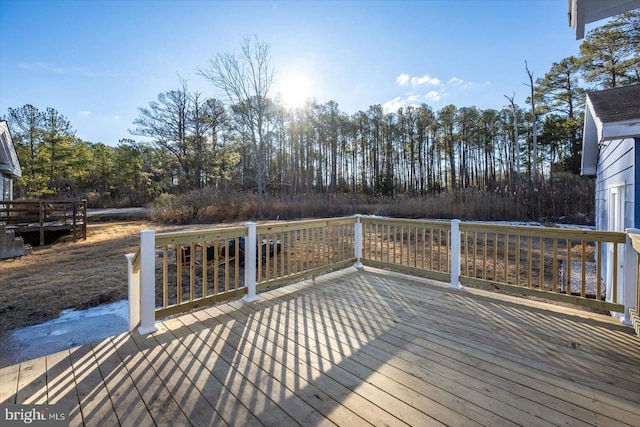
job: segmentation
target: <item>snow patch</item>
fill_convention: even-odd
[[[9,337],[9,345],[14,349],[13,356],[16,362],[28,360],[81,345],[90,343],[128,331],[128,300],[123,300],[118,302],[103,305],[85,310],[78,310],[70,309],[62,311],[60,317],[44,323],[17,329]]]

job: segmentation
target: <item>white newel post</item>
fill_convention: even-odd
[[[633,325],[629,310],[632,308],[639,309],[635,307],[637,299],[636,292],[637,292],[638,254],[632,245],[632,242],[629,236],[631,234],[640,234],[640,229],[629,228],[625,230],[627,234],[625,248],[622,284],[621,289],[618,290],[618,303],[625,305],[625,311],[621,318],[621,323],[628,325]]]
[[[257,264],[256,259],[257,239],[256,224],[252,222],[244,223],[248,230],[245,245],[244,254],[245,258],[244,262],[245,284],[248,293],[243,297],[243,301],[249,303],[254,302],[258,299],[256,293],[256,266]]]
[[[461,249],[460,236],[460,220],[455,219],[451,221],[451,264],[450,268],[451,274],[451,281],[450,288],[458,289],[462,288],[459,279],[461,269],[460,262],[460,253]]]
[[[140,282],[140,271],[135,272],[133,266],[133,259],[135,255],[133,252],[126,254],[128,269],[128,287],[129,331],[133,331],[137,327],[141,319]]]
[[[356,222],[354,225],[354,255],[356,259],[354,266],[357,269],[363,269],[364,267],[361,261],[362,257],[363,249],[363,230],[361,220],[360,222],[361,215],[357,214],[356,217]]]
[[[155,231],[147,229],[141,232],[140,243],[140,270],[141,292],[141,324],[138,330],[140,334],[147,334],[156,331],[155,320]]]

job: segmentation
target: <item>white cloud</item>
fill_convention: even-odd
[[[426,99],[432,101],[439,101],[442,97],[440,93],[432,90],[433,91],[429,91],[425,96]]]
[[[383,111],[387,113],[394,112],[395,112],[400,108],[404,106],[404,102],[402,98],[401,97],[397,97],[393,99],[388,101],[383,104],[382,103]]]
[[[395,113],[401,108],[413,107],[418,108],[425,100],[438,101],[441,97],[439,93],[435,91],[430,91],[426,96],[416,95],[409,95],[403,98],[399,96],[392,99],[382,104],[383,110],[386,113]]]
[[[458,87],[462,89],[469,89],[476,86],[476,83],[470,81],[466,81],[457,77],[453,76],[448,82],[449,85],[452,86]]]
[[[440,80],[438,78],[432,77],[427,74],[423,75],[425,76],[419,77],[413,77],[411,78],[411,82],[412,86],[415,86],[424,84],[428,84],[436,86],[440,84]]]
[[[89,111],[80,111],[77,113],[81,116],[90,116],[91,114],[91,112]]]
[[[413,87],[421,85],[426,84],[437,86],[442,82],[436,77],[431,77],[430,75],[426,74],[421,77],[416,76],[412,77],[405,73],[401,73],[396,79],[396,83],[399,85],[404,86],[410,83]]]
[[[80,75],[86,77],[120,77],[125,75],[124,73],[111,71],[112,70],[90,70],[80,67],[65,67],[47,63],[37,62],[32,63],[19,63],[17,67],[31,71],[43,71],[56,74],[75,75]]]
[[[382,104],[383,109],[386,113],[395,112],[401,108],[406,108],[410,106],[417,107],[421,104],[427,102],[436,102],[447,96],[445,92],[445,88],[440,79],[426,74],[420,77],[414,75],[413,77],[406,73],[401,73],[396,79],[396,83],[401,86],[411,86],[403,95],[393,98]],[[425,92],[420,90],[416,87],[424,85],[436,86],[436,89]],[[462,80],[455,77],[448,81],[449,84],[463,82]]]
[[[402,86],[407,84],[409,82],[410,78],[411,77],[407,74],[405,73],[401,73],[396,79],[397,84],[402,85]]]
[[[34,63],[21,63],[18,65],[20,68],[32,71],[44,70],[48,72],[59,74],[66,74],[68,71],[68,69],[61,67],[43,63],[36,62]]]

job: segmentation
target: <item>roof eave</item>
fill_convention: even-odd
[[[640,8],[640,0],[607,0],[606,2],[601,0],[568,0],[568,10],[569,26],[576,29],[576,40],[583,39],[585,32],[585,25],[597,21],[624,13],[634,9]]]
[[[640,136],[640,120],[631,120],[616,122],[606,123],[602,125],[601,141],[619,139],[636,138]]]

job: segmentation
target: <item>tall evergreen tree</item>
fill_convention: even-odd
[[[38,162],[38,153],[41,147],[43,132],[44,114],[31,104],[26,104],[22,108],[8,108],[8,116],[13,138],[23,173],[18,185],[19,191],[25,195],[32,196],[38,196],[46,187],[46,183],[42,180],[44,173],[42,166]]]
[[[585,90],[579,86],[580,62],[574,57],[568,57],[553,65],[548,73],[536,81],[535,95],[544,113],[551,114],[555,117],[554,121],[561,120],[560,128],[564,129],[561,141],[567,148],[568,156],[562,160],[564,169],[575,174],[579,174],[582,148],[582,121],[585,97]],[[553,128],[558,129],[558,125]]]
[[[640,82],[640,37],[638,28],[640,27],[640,10],[635,10],[619,16],[602,26],[595,28],[589,32],[580,46],[580,55],[579,59],[582,66],[583,76],[587,82],[595,84],[596,88],[601,89],[613,88]]]

